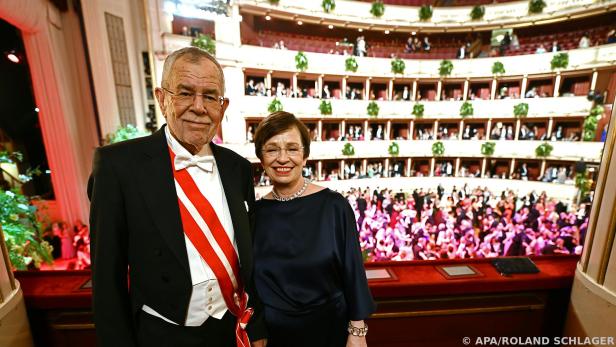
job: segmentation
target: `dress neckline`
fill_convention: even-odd
[[[321,193],[329,190],[330,189],[326,187],[318,191],[305,195],[286,201],[280,201],[273,199],[262,198],[257,201],[265,201],[283,204],[286,203],[292,203],[293,201],[297,201],[317,195]]]

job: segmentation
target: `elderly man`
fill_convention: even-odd
[[[96,152],[88,188],[91,205],[90,219],[92,236],[94,318],[99,346],[187,346],[249,346],[248,336],[254,341],[253,346],[264,346],[265,331],[260,303],[254,290],[253,280],[251,231],[254,196],[250,163],[233,152],[211,143],[230,101],[224,96],[224,78],[222,68],[213,56],[198,48],[190,47],[175,51],[167,57],[163,68],[162,87],[156,89],[156,97],[168,124],[150,136],[99,148]]]

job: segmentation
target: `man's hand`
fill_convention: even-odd
[[[267,343],[267,339],[261,339],[254,342],[251,342],[251,347],[266,347]]]

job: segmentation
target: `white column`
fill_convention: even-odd
[[[93,149],[99,145],[99,139],[85,56],[81,43],[81,35],[78,16],[70,6],[67,12],[61,12],[48,2],[43,0],[30,0],[26,1],[0,1],[0,17],[10,22],[21,30],[29,66],[34,97],[40,111],[38,115],[47,158],[51,172],[51,180],[59,210],[61,219],[72,222],[78,219],[87,221],[89,210],[86,187],[93,156]]]
[[[406,161],[405,176],[410,178],[412,166],[412,160],[409,156]]]
[[[418,81],[416,80],[414,80],[412,84],[412,90],[411,101],[415,101],[416,100],[418,85]]]
[[[388,84],[388,88],[387,95],[389,101],[393,100],[394,81],[393,79],[390,79]]]
[[[391,126],[392,124],[390,119],[388,119],[386,125],[385,134],[384,139],[386,140],[390,140],[392,139],[391,130]]]
[[[490,99],[493,100],[495,99],[497,86],[497,79],[495,78],[493,78],[491,86],[491,94]]]
[[[435,160],[434,156],[433,158],[432,156],[430,164],[430,169],[429,176],[432,177],[434,176]]]
[[[468,78],[464,81],[463,92],[463,101],[466,101],[468,98],[469,83],[469,79]]]
[[[347,83],[347,76],[346,76],[342,78],[341,83],[341,99],[346,99]]]
[[[370,94],[370,82],[371,78],[367,78],[365,81],[364,100],[369,100]]]
[[[442,86],[443,84],[442,80],[439,80],[437,84],[437,89],[436,96],[435,100],[438,101],[442,100],[441,99]]]
[[[598,75],[598,71],[597,73],[596,69],[593,69],[593,71],[590,86],[590,90],[594,90],[595,89]]]
[[[524,98],[526,93],[527,86],[528,80],[528,75],[524,75],[522,81],[520,92],[520,98]]]
[[[554,97],[558,97],[560,94],[560,93],[561,74],[559,70],[556,74],[556,76],[554,84],[554,90],[553,95]]]

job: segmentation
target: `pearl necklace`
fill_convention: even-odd
[[[298,191],[291,195],[287,197],[283,197],[279,195],[276,193],[274,187],[271,192],[274,199],[278,201],[284,202],[292,200],[299,197],[304,193],[308,186],[311,180],[304,178],[304,183],[303,185]]]

